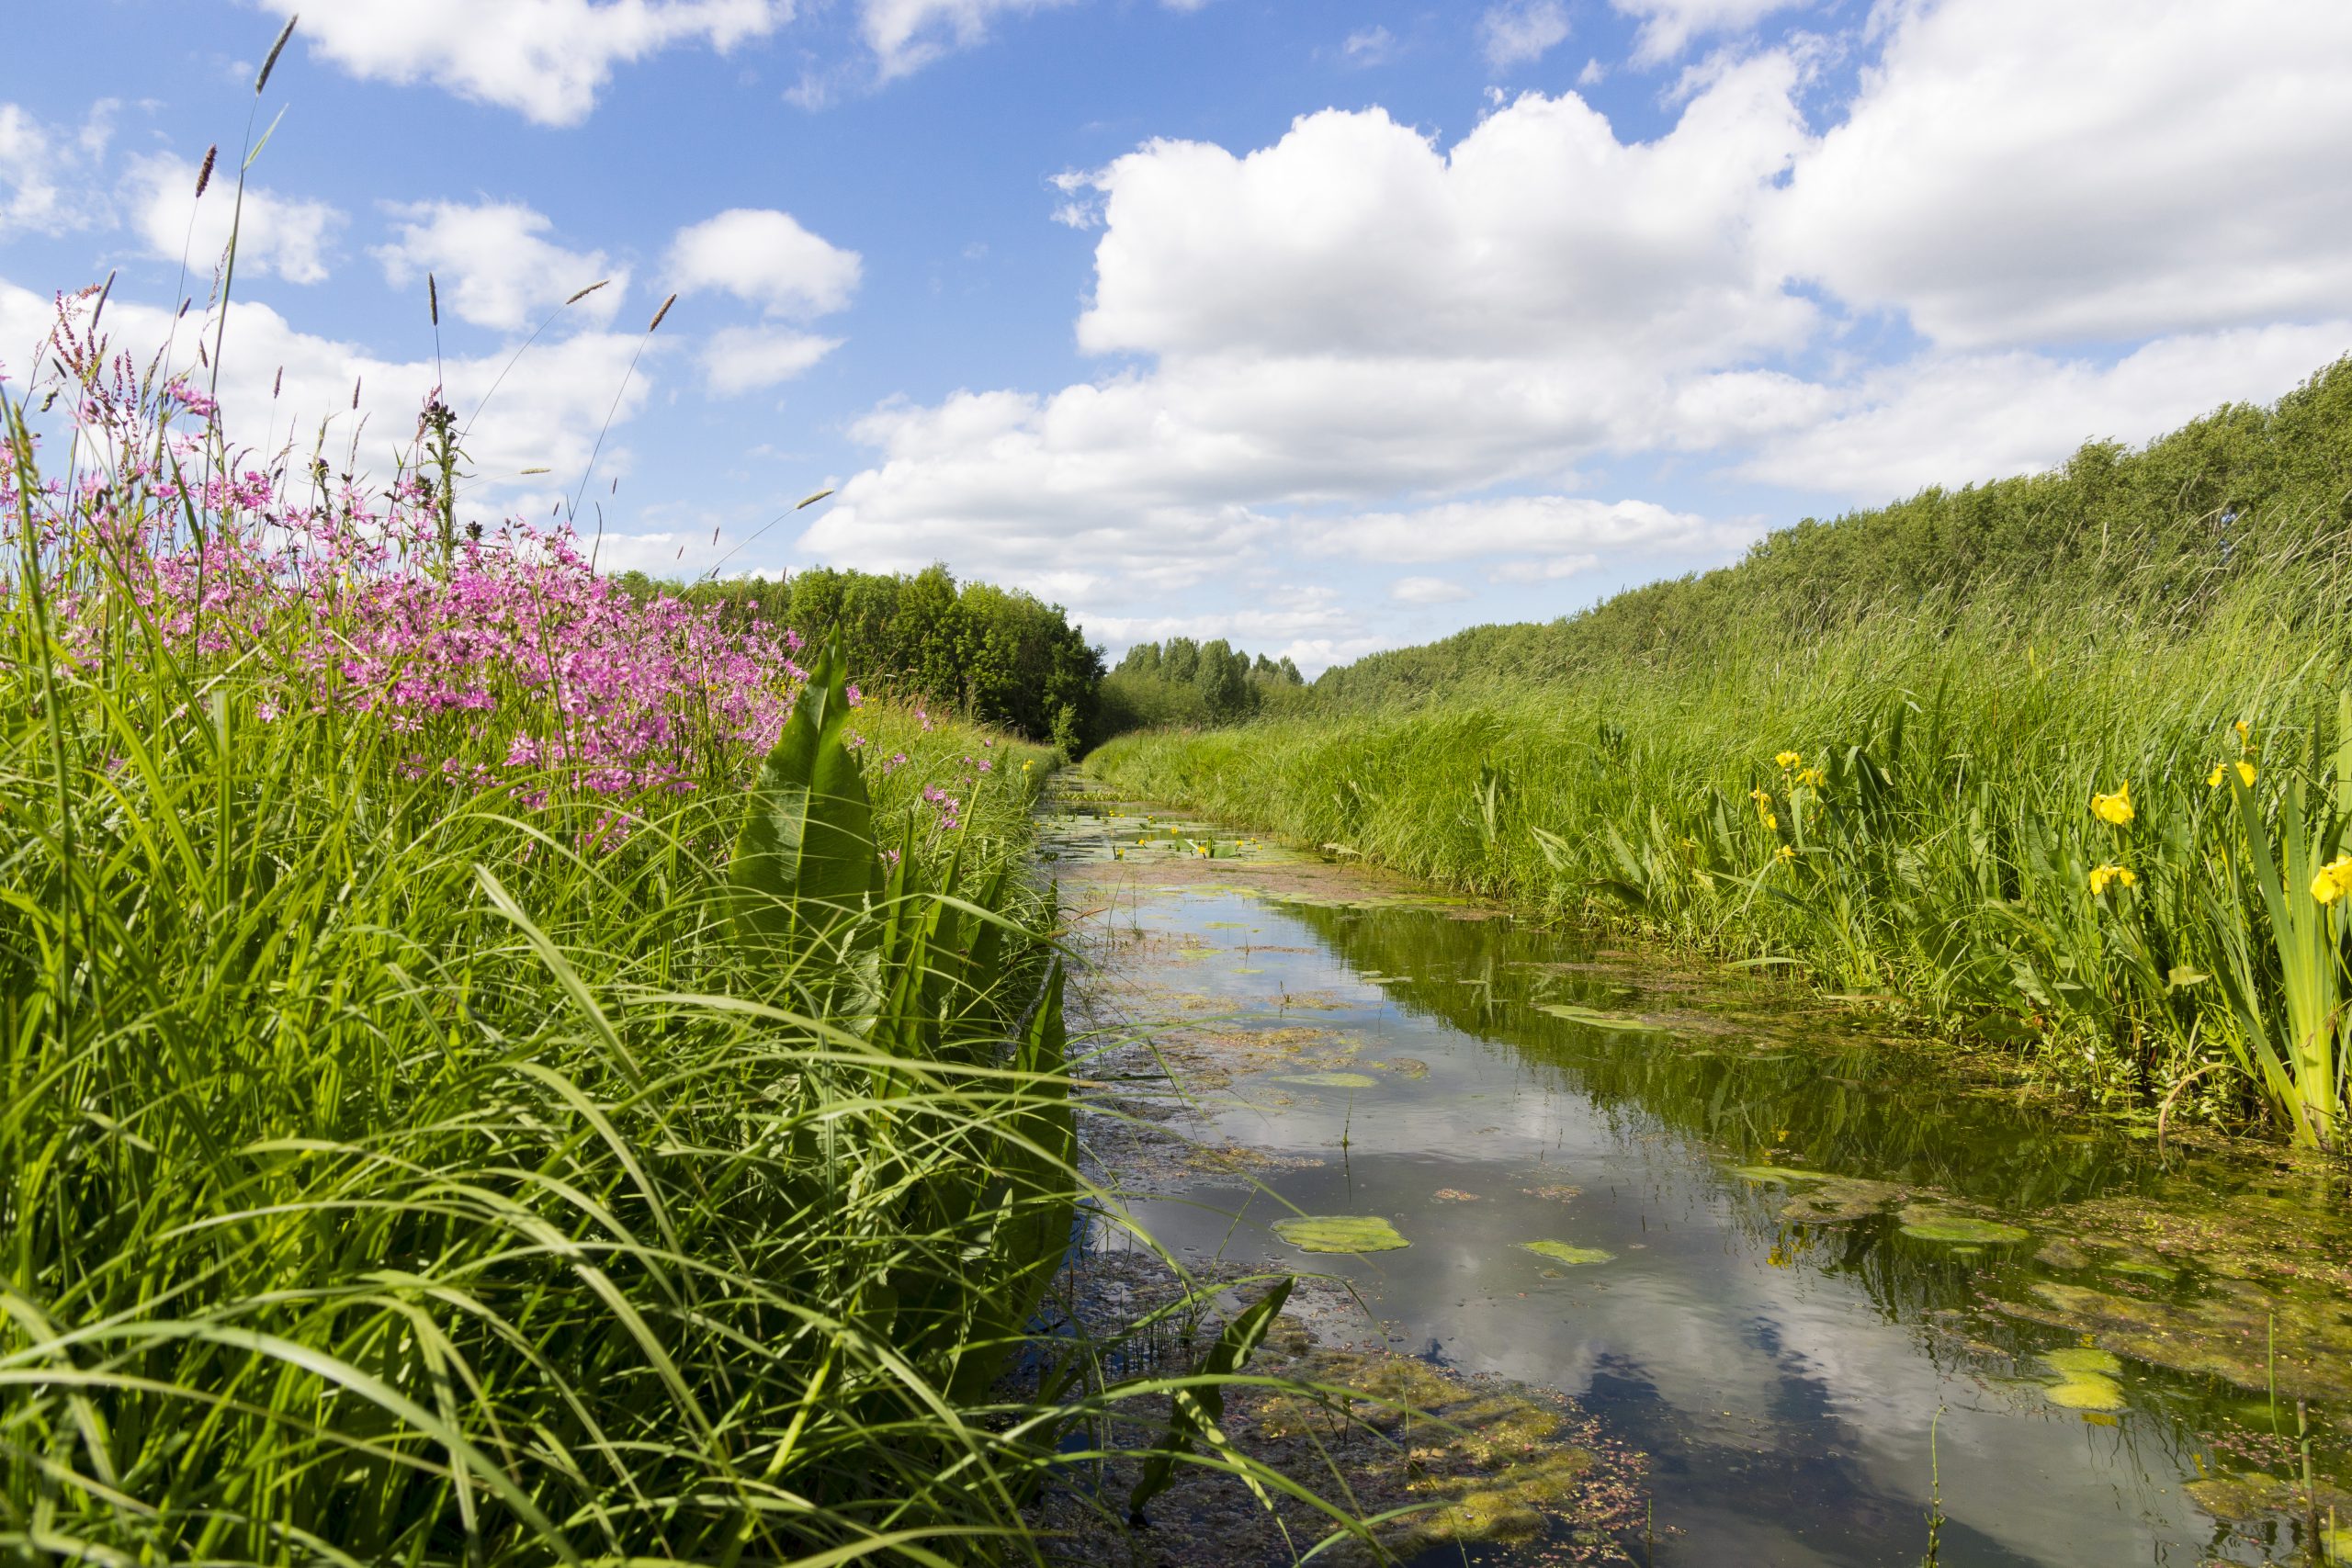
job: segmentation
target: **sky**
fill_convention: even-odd
[[[0,370],[26,387],[58,296],[115,276],[104,322],[119,345],[191,359],[252,143],[221,353],[223,424],[238,444],[389,473],[436,384],[467,422],[468,511],[542,519],[572,503],[603,564],[670,575],[947,566],[1062,604],[1113,656],[1142,638],[1216,636],[1318,669],[1483,622],[1554,618],[1637,582],[1727,563],[1773,526],[2059,462],[2086,439],[2143,442],[2230,400],[2272,400],[2352,347],[2352,6],[2331,0],[311,0],[260,97],[254,74],[296,0],[16,0],[0,52]]]

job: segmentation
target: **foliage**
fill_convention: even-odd
[[[1146,642],[1131,647],[1103,682],[1096,738],[1106,739],[1132,729],[1231,722],[1296,701],[1305,684],[1296,665],[1286,656],[1277,661],[1261,653],[1253,658],[1231,648],[1223,638],[1202,644],[1177,637],[1164,644]]]
[[[2115,614],[2188,636],[2212,618],[2236,589],[2269,579],[2286,563],[2339,553],[2352,513],[2352,358],[2324,368],[2273,406],[2228,405],[2135,452],[2110,443],[2090,443],[2058,470],[1951,490],[1929,489],[1905,502],[1823,522],[1810,519],[1767,536],[1736,566],[1621,592],[1590,610],[1545,624],[1478,626],[1429,645],[1381,653],[1323,672],[1313,687],[1319,699],[1344,704],[1375,704],[1483,680],[1568,682],[1641,662],[1696,671],[1727,652],[1744,655],[1764,640],[1806,641],[1893,611],[1944,620],[1997,604],[2024,615],[2061,605]],[[2298,637],[2342,635],[2341,622],[2322,601],[2305,601],[2284,627]]]
[[[618,581],[632,596],[648,599],[668,596],[696,609],[717,608],[729,626],[788,627],[817,642],[839,635],[848,661],[865,683],[919,704],[952,709],[979,721],[1008,725],[1031,740],[1057,742],[1069,752],[1096,721],[1102,658],[1062,610],[1022,592],[977,582],[958,584],[944,565],[910,574],[881,574],[818,567],[778,580],[742,578],[683,584],[657,581],[639,573],[622,574]]]
[[[2352,816],[2351,623],[2352,366],[2338,365],[2271,410],[2227,410],[2136,455],[2090,447],[2061,474],[1957,492],[1772,536],[1738,568],[1621,595],[1587,615],[1546,627],[1490,628],[1326,675],[1310,710],[1207,733],[1129,736],[1090,763],[1122,786],[1357,852],[1455,886],[1611,919],[2016,1043],[2052,1075],[2105,1101],[2273,1117],[2301,1142],[2340,1144],[2346,1093],[2346,816]]]
[[[632,597],[594,575],[564,532],[458,527],[449,488],[419,479],[331,491],[230,464],[207,398],[108,354],[88,311],[66,316],[45,358],[79,411],[65,471],[44,477],[16,403],[0,399],[8,580],[0,600],[0,1551],[33,1562],[964,1562],[1034,1556],[1023,1509],[1071,1430],[1170,1382],[1062,1379],[1069,1343],[1035,1330],[1037,1303],[1068,1250],[1079,1188],[1050,896],[1020,873],[1047,750],[854,692],[837,647],[803,671],[785,629],[665,596]]]

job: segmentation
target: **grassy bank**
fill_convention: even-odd
[[[2346,707],[2351,592],[2352,373],[2340,366],[2275,409],[2229,411],[2137,454],[2096,447],[2054,476],[1947,494],[1773,536],[1736,569],[1635,592],[1552,626],[1487,628],[1325,677],[1313,711],[1225,729],[1129,735],[1095,752],[1089,767],[1124,788],[1361,854],[1438,882],[1553,911],[1623,921],[1662,938],[2013,1042],[2054,1077],[2109,1103],[2267,1122],[2305,1143],[2341,1144],[2346,1110],[2346,821],[2352,815],[2352,712]]]
[[[1000,1378],[1034,1343],[1032,1312],[1067,1249],[1077,1188],[1048,895],[1022,875],[1032,796],[1052,752],[859,696],[842,666],[784,633],[600,579],[563,533],[465,525],[429,468],[386,491],[232,466],[198,387],[162,370],[119,376],[85,309],[64,321],[45,371],[84,412],[45,466],[13,400],[1,402],[0,842],[0,1555],[90,1562],[967,1562],[1034,1556],[1023,1511],[1074,1419],[1153,1388]]]

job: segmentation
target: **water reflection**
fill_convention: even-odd
[[[2104,1300],[2157,1303],[2200,1290],[2199,1277],[2113,1250],[2069,1262],[2046,1217],[2054,1206],[2100,1200],[2177,1203],[2187,1192],[2258,1188],[2266,1173],[2209,1162],[2168,1168],[2144,1142],[2040,1113],[1875,1033],[1871,1020],[1800,1003],[1783,989],[1644,968],[1554,931],[1410,908],[1273,904],[1239,886],[1154,891],[1148,879],[1125,885],[1118,919],[1180,939],[1186,960],[1167,985],[1229,1013],[1227,1028],[1299,1031],[1303,1021],[1338,1043],[1313,1071],[1264,1072],[1205,1111],[1205,1134],[1321,1163],[1271,1170],[1265,1193],[1238,1187],[1137,1207],[1147,1226],[1178,1247],[1342,1274],[1360,1283],[1396,1346],[1577,1394],[1656,1460],[1657,1562],[1811,1564],[1958,1564],[2261,1562],[2294,1551],[2295,1530],[2278,1519],[2232,1531],[2184,1488],[2245,1458],[2215,1448],[2210,1434],[2244,1427],[2245,1389],[2131,1360],[2118,1377],[2130,1408],[2089,1415],[2052,1404],[2040,1353],[2079,1339],[2036,1288],[2059,1279],[2095,1280]],[[1302,1255],[1271,1233],[1295,1210],[1386,1218],[1412,1246],[1357,1258]],[[1835,1224],[1793,1214],[1792,1183],[1737,1174],[1758,1165],[1835,1173],[1861,1184],[1804,1213],[1846,1212]],[[2021,1223],[2027,1240],[1985,1245],[1937,1241],[1933,1218],[1994,1215]],[[1525,1248],[1538,1239],[1609,1252],[1607,1264],[1567,1267]],[[2323,1407],[2320,1462],[2331,1463],[2342,1429]]]

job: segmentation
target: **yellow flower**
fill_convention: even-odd
[[[1820,769],[1808,767],[1799,770],[1795,776],[1795,781],[1798,784],[1814,788],[1817,790],[1826,784],[1826,774]]]
[[[1793,750],[1784,750],[1777,754],[1775,761],[1784,771],[1793,768],[1803,761],[1802,754]]]
[[[2233,728],[2241,741],[2242,747],[2250,744],[2250,723],[2242,719],[2234,723]]]
[[[2122,781],[2113,794],[2094,794],[2091,806],[2094,815],[2111,825],[2121,826],[2132,821],[2136,814],[2129,795],[2129,781]]]
[[[1790,845],[1782,844],[1778,851],[1778,857],[1784,863],[1792,862],[1795,857],[1795,852]]]
[[[2095,868],[2088,874],[2089,890],[2094,897],[2103,895],[2109,884],[2114,883],[2127,888],[2136,886],[2137,876],[2127,867],[2107,863]]]
[[[2242,759],[2233,764],[2216,763],[2209,775],[2208,782],[2210,787],[2218,787],[2224,782],[2229,768],[2233,766],[2243,783],[2249,788],[2254,784],[2257,776],[2257,770],[2252,762]]]
[[[1761,823],[1769,830],[1777,830],[1778,825],[1777,816],[1768,809],[1761,813]]]
[[[2330,904],[2352,891],[2352,855],[2342,855],[2320,869],[2311,886],[2312,895],[2322,904]]]
[[[2256,781],[2257,774],[2255,765],[2248,761],[2241,760],[2234,766],[2244,784],[2250,788]]]

